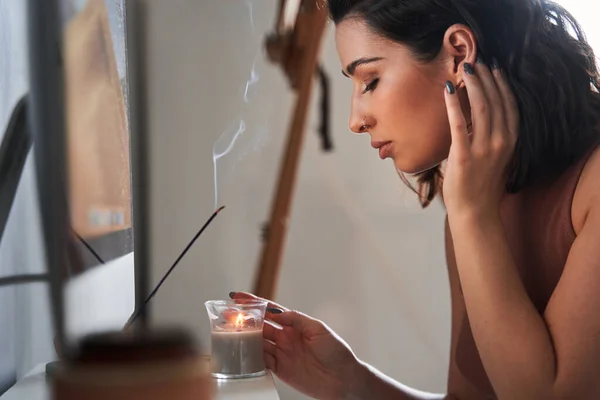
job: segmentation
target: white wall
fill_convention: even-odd
[[[274,20],[274,8],[271,1],[242,2],[238,0],[202,2],[152,0],[151,28],[152,50],[150,58],[152,161],[152,279],[156,283],[214,208],[212,145],[229,125],[236,127],[241,112],[247,127],[233,151],[219,165],[222,204],[228,206],[190,252],[153,301],[156,323],[182,323],[193,328],[206,345],[208,340],[208,323],[202,302],[211,298],[225,298],[230,290],[251,290],[260,247],[260,225],[266,220],[293,101],[281,72],[261,56],[255,66],[261,80],[250,88],[248,105],[243,102],[244,83],[250,76],[254,57]],[[332,154],[322,154],[318,137],[318,88],[308,129],[277,301],[324,320],[353,346],[357,354],[406,384],[434,391],[444,391],[447,372],[449,337],[449,295],[443,249],[443,213],[439,203],[422,212],[411,192],[403,186],[390,163],[379,160],[367,137],[353,136],[347,128],[351,84],[341,76],[331,26],[323,47],[323,60],[332,80],[332,122],[335,150]],[[301,398],[282,386],[282,399]],[[254,31],[251,24],[249,2],[252,6]],[[267,133],[261,130],[266,121]]]

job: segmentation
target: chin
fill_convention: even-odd
[[[444,160],[430,160],[418,160],[394,159],[394,164],[397,170],[407,175],[417,175],[428,170],[436,167],[440,165]]]

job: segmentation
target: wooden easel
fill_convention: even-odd
[[[299,0],[295,1],[279,0],[279,14],[274,34],[268,37],[266,42],[267,52],[271,60],[281,65],[297,95],[293,116],[290,126],[282,165],[279,174],[265,241],[262,250],[258,272],[254,286],[253,293],[261,297],[273,299],[280,272],[280,266],[287,234],[288,224],[305,130],[308,109],[317,67],[319,53],[327,19],[327,7],[318,0]],[[298,6],[298,10],[293,29],[287,29],[283,23],[288,7]]]

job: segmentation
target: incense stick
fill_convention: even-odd
[[[135,320],[141,313],[144,309],[147,303],[152,299],[164,282],[188,251],[193,245],[198,238],[214,219],[226,206],[220,206],[211,216],[193,238],[183,251],[177,258],[173,264],[162,278],[154,289],[146,299],[139,309],[136,311],[126,324],[126,326],[132,324]]]

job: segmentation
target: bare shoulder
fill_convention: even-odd
[[[575,232],[579,233],[583,227],[586,221],[590,211],[594,207],[600,207],[600,148],[598,146],[590,156],[582,172],[574,194],[571,215]]]

